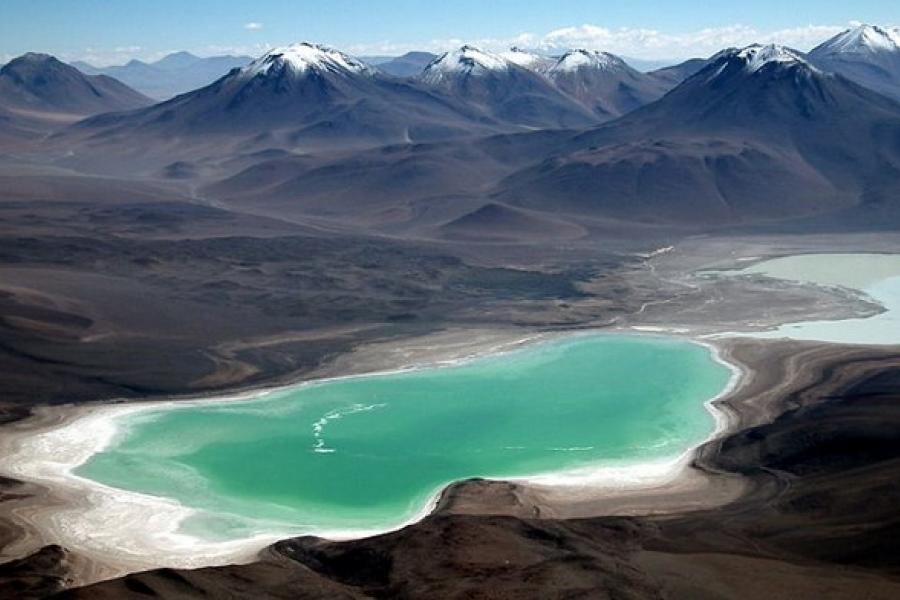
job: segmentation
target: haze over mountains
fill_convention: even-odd
[[[71,64],[87,75],[106,75],[115,78],[145,95],[158,100],[165,100],[182,93],[188,92],[213,82],[233,69],[245,66],[253,60],[250,56],[217,56],[202,58],[187,52],[175,52],[157,61],[149,63],[134,59],[123,65],[98,68],[81,61],[76,61]]]
[[[695,58],[673,65],[660,68],[651,72],[651,75],[672,87],[683,81],[701,69],[708,64],[709,59],[699,58]]]
[[[26,111],[54,111],[71,115],[82,116],[104,112],[125,110],[150,104],[151,100],[113,78],[103,75],[85,76],[72,67],[49,55],[30,53],[13,60],[0,69],[0,98],[5,108]]]
[[[485,232],[485,221],[507,238],[516,229],[524,240],[541,226],[565,238],[573,232],[559,227],[560,222],[604,229],[614,222],[677,227],[715,226],[823,218],[833,223],[868,218],[894,223],[899,215],[892,198],[900,189],[900,106],[892,100],[812,65],[799,53],[779,46],[754,46],[720,52],[706,66],[663,97],[615,121],[588,129],[548,131],[499,136],[465,144],[442,143],[374,150],[348,158],[284,156],[264,161],[213,186],[211,193],[250,210],[299,218],[305,215],[372,223],[391,231],[414,231],[421,235],[465,237],[464,229]]]
[[[892,63],[900,54],[893,31],[862,25],[833,38],[809,54],[771,45],[734,49],[649,73],[640,73],[612,54],[576,49],[553,58],[518,48],[497,54],[467,45],[441,55],[407,54],[392,67],[373,66],[327,46],[304,43],[275,50],[201,88],[152,106],[132,96],[136,109],[99,115],[57,130],[46,142],[58,165],[101,173],[127,173],[184,182],[208,197],[260,214],[302,222],[311,217],[398,235],[464,238],[502,230],[502,239],[527,238],[542,229],[565,238],[627,222],[640,226],[713,227],[810,219],[832,223],[897,218],[891,198],[900,190],[900,104],[888,96],[900,70]],[[8,116],[0,112],[0,129],[16,131]],[[7,108],[15,94],[6,90],[0,107]],[[170,63],[191,63],[190,56],[172,56]],[[68,92],[66,102],[78,101],[80,93]]]
[[[131,109],[152,104],[152,100],[114,79],[104,75],[88,76],[49,55],[34,53],[29,53],[11,61],[0,69],[0,141],[26,140],[94,114]]]
[[[417,52],[413,51],[398,57],[375,60],[371,60],[361,59],[369,64],[376,67],[381,71],[386,74],[398,77],[413,77],[421,73],[424,68],[438,56],[428,52]]]
[[[113,146],[129,145],[138,139],[144,140],[140,151],[152,160],[155,149],[169,160],[172,155],[168,142],[177,138],[185,156],[203,156],[239,146],[246,151],[280,148],[303,150],[372,147],[386,144],[419,142],[503,131],[502,124],[487,119],[478,108],[450,97],[437,94],[426,86],[386,76],[363,62],[326,46],[303,43],[271,51],[243,68],[234,70],[211,85],[142,110],[104,115],[85,121],[60,135],[65,144],[80,139],[99,146],[101,153]]]
[[[671,85],[635,71],[616,58],[614,64],[585,64],[569,71],[570,55],[553,60],[529,54],[528,67],[519,64],[527,54],[519,50],[497,55],[468,45],[434,58],[413,78],[396,77],[329,47],[305,43],[271,51],[242,69],[236,69],[210,85],[138,112],[106,115],[85,122],[58,136],[67,142],[81,139],[100,152],[124,158],[138,146],[110,151],[110,147],[138,139],[143,163],[150,164],[160,155],[171,161],[170,139],[182,139],[177,151],[194,161],[206,156],[210,136],[216,136],[212,149],[216,152],[239,145],[246,152],[276,148],[280,149],[373,147],[386,144],[432,141],[539,129],[582,128],[607,120],[661,95]],[[123,167],[120,161],[103,161],[112,171]]]

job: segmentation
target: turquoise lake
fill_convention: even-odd
[[[715,421],[703,404],[726,388],[732,370],[714,359],[709,348],[676,338],[607,334],[564,338],[451,366],[302,384],[270,393],[258,399],[164,407],[116,417],[120,431],[111,445],[76,469],[76,474],[115,487],[172,499],[198,511],[181,526],[184,532],[209,540],[228,540],[268,531],[326,532],[383,529],[401,524],[420,512],[439,488],[452,481],[472,477],[516,477],[595,465],[639,463],[677,456],[712,433]]]

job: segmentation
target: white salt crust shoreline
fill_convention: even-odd
[[[318,379],[268,390],[251,391],[223,397],[205,397],[192,400],[167,400],[82,407],[47,407],[58,423],[28,431],[27,423],[6,442],[0,461],[0,473],[44,486],[63,501],[57,505],[18,511],[15,515],[40,532],[44,543],[57,543],[109,567],[111,576],[159,567],[191,568],[248,562],[256,559],[261,550],[278,540],[306,534],[333,540],[355,539],[390,532],[416,522],[433,512],[450,481],[436,489],[421,509],[404,521],[369,530],[297,530],[286,526],[283,531],[262,533],[231,541],[209,541],[180,532],[182,522],[199,512],[170,499],[113,488],[73,473],[77,468],[110,445],[120,432],[119,421],[129,415],[164,408],[176,409],[213,403],[236,402],[262,398],[283,389],[338,379],[379,376],[465,363],[482,357],[500,355],[542,341],[608,333],[648,335],[640,331],[609,331],[527,336],[461,356],[372,373]],[[725,412],[717,408],[716,403],[738,389],[746,371],[724,359],[717,345],[705,340],[682,338],[708,348],[714,360],[731,370],[732,376],[724,389],[704,404],[715,420],[714,432],[675,457],[640,463],[618,462],[519,477],[492,478],[547,487],[575,488],[595,494],[665,488],[685,475],[699,447],[731,429],[734,420]]]

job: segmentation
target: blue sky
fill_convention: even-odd
[[[152,59],[173,50],[186,49],[201,54],[232,52],[257,54],[266,48],[303,40],[324,42],[357,54],[395,54],[411,49],[444,50],[462,40],[497,49],[511,43],[541,47],[582,45],[645,58],[678,58],[707,54],[721,46],[763,41],[779,41],[805,49],[854,21],[900,26],[900,3],[890,0],[755,0],[751,2],[684,0],[680,1],[620,0],[615,1],[559,0],[536,2],[505,0],[452,0],[448,2],[401,0],[265,0],[258,2],[231,0],[2,0],[0,11],[0,58],[8,58],[30,50],[49,52],[70,60],[81,58],[100,63],[120,62],[131,57]]]

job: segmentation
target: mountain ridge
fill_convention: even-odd
[[[799,218],[857,207],[874,194],[882,197],[888,189],[900,192],[900,104],[839,76],[822,72],[793,50],[777,47],[753,46],[724,52],[655,103],[640,108],[622,118],[557,142],[556,149],[545,159],[506,178],[492,194],[497,200],[527,208],[686,223],[698,218],[723,222]]]
[[[464,45],[457,49],[444,53],[433,61],[422,71],[417,80],[446,95],[466,101],[482,108],[490,117],[526,127],[549,128],[586,126],[596,121],[595,117],[581,104],[560,90],[539,73],[515,63],[502,55],[484,51],[472,45]]]
[[[631,67],[621,58],[610,53],[578,49],[563,54],[547,71],[547,76],[560,89],[586,106],[600,118],[607,119],[618,117],[659,98],[669,89],[669,85],[655,77],[642,73]]]
[[[819,45],[808,53],[810,61],[825,70],[840,74],[857,83],[900,101],[900,30],[863,24],[840,33]]]
[[[49,55],[37,53],[27,53],[9,62],[0,69],[0,100],[7,109],[21,109],[69,112],[76,115],[86,115],[115,110],[123,110],[150,104],[151,100],[113,78],[103,75],[89,76]]]
[[[145,62],[134,59],[125,64],[98,68],[82,61],[75,61],[71,64],[86,74],[96,75],[101,74],[113,77],[157,101],[167,99],[199,88],[228,73],[232,69],[244,66],[253,60],[251,57],[227,55],[204,57],[199,57],[184,51],[172,53],[154,62]]]

